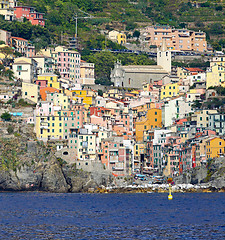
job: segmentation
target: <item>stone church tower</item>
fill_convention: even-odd
[[[162,44],[162,45],[160,49],[157,50],[157,65],[161,66],[163,69],[169,73],[171,73],[171,53],[168,49],[167,51],[166,42],[164,38]]]

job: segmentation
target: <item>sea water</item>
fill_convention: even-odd
[[[0,193],[0,239],[161,239],[221,239],[225,239],[225,193],[181,193],[173,194],[173,200],[169,201],[166,194],[71,194],[73,193],[62,194],[31,192],[29,193]]]

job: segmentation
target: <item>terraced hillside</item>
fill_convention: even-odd
[[[56,0],[21,0],[19,3],[37,7],[37,11],[46,13],[47,23],[46,25],[50,32],[59,40],[62,33],[65,41],[68,35],[70,36],[75,33],[75,24],[74,17],[79,8],[95,17],[96,18],[78,20],[78,25],[79,35],[84,41],[88,40],[92,34],[100,31],[98,30],[111,29],[116,29],[132,31],[139,26],[144,26],[150,24],[170,25],[176,27],[187,27],[196,30],[202,30],[207,32],[208,40],[210,38],[215,47],[219,47],[215,44],[224,44],[225,33],[224,29],[225,25],[225,0],[213,0],[207,1],[201,0],[197,1],[183,0],[103,0]],[[83,16],[80,12],[78,16]]]

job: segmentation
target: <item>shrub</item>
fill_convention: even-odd
[[[7,131],[10,135],[11,134],[14,132],[14,127],[11,125],[9,125],[7,129]]]
[[[7,112],[6,112],[2,114],[1,117],[4,121],[10,121],[11,119],[11,114]]]

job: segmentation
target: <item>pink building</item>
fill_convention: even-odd
[[[28,44],[26,51],[26,57],[34,57],[35,55],[35,47],[31,45]]]
[[[14,9],[14,14],[17,19],[21,19],[26,18],[33,24],[31,25],[39,25],[44,27],[45,25],[45,19],[43,17],[44,15],[45,14],[36,12],[34,7],[20,6],[16,6]]]
[[[35,82],[38,86],[39,84],[40,89],[46,88],[47,86],[48,81],[46,80],[36,80]]]
[[[91,115],[90,118],[90,123],[98,126],[105,127],[106,129],[107,125],[107,121],[102,118],[104,117],[100,117],[93,115]]]
[[[174,29],[168,26],[148,26],[150,27],[146,27],[144,35],[145,34],[146,35],[145,40],[148,41],[149,45],[155,45],[159,48],[162,44],[164,38],[165,39],[167,47],[172,50],[185,51],[196,51],[203,52],[207,51],[206,33],[202,32],[197,32],[185,29]]]
[[[58,64],[57,68],[62,78],[69,80],[70,78],[70,53],[65,51],[66,52],[58,52],[57,57],[57,64]]]
[[[109,169],[115,177],[121,176],[125,176],[129,174],[130,159],[128,158],[130,157],[129,153],[129,149],[126,149],[123,144],[123,138],[117,136],[115,139],[106,139],[101,142],[100,147],[101,151],[99,153],[101,161],[107,169]]]
[[[11,46],[15,48],[15,50],[19,52],[24,55],[26,55],[28,44],[28,40],[18,37],[12,37],[11,40]]]

